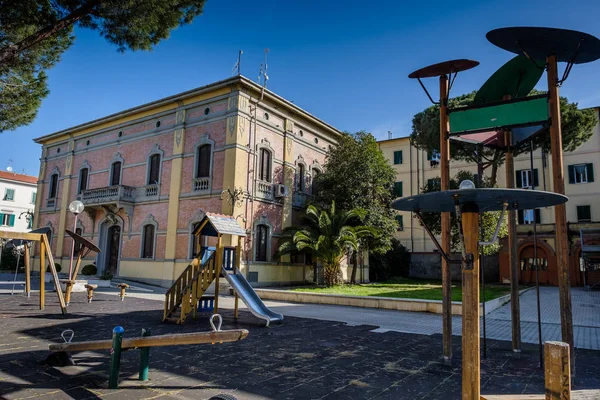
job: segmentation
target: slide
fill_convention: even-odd
[[[239,296],[251,312],[257,317],[266,321],[267,328],[272,321],[282,321],[284,315],[273,312],[266,306],[242,274],[234,267],[234,273],[227,273],[227,271],[223,271],[223,274],[229,283],[238,294]]]

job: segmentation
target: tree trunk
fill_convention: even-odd
[[[492,169],[490,179],[491,188],[495,186],[497,181],[497,174],[499,166],[499,150],[495,150],[494,153],[492,164]]]
[[[355,252],[353,257],[354,257],[353,265],[350,282],[351,284],[355,284],[356,282],[356,274],[358,266],[358,252]]]
[[[340,264],[338,263],[328,264],[330,263],[324,263],[324,277],[326,286],[329,287],[340,283],[340,277],[341,273]]]
[[[101,4],[102,0],[90,0],[78,9],[72,12],[64,18],[53,25],[46,27],[27,37],[19,42],[14,44],[10,44],[0,48],[0,64],[8,64],[15,61],[15,60],[21,52],[38,44],[42,41],[73,25],[79,20],[90,13],[95,7]]]

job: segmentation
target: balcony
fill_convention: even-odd
[[[256,191],[255,196],[259,198],[270,200],[274,200],[273,185],[272,183],[264,181],[257,180]]]
[[[85,190],[78,195],[78,199],[84,203],[84,205],[99,205],[117,203],[125,202],[126,203],[133,203],[135,200],[136,188],[123,185],[112,186]]]
[[[209,177],[200,177],[195,179],[194,178],[192,191],[196,194],[210,194],[211,190],[210,184],[211,178]]]

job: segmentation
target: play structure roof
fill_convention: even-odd
[[[245,230],[241,227],[240,227],[235,218],[226,215],[207,213],[198,226],[198,229],[193,233],[198,234],[197,230],[201,228],[200,234],[204,236],[212,236],[216,237],[220,234],[226,234],[238,236],[246,236]],[[208,223],[204,223],[208,220]]]
[[[532,190],[514,189],[482,188],[478,189],[470,189],[452,190],[428,193],[397,199],[392,204],[392,208],[403,211],[440,212],[454,212],[457,200],[460,206],[470,202],[477,205],[480,212],[502,210],[504,203],[507,203],[507,210],[513,210],[532,209],[565,203],[568,199],[566,196],[549,192]]]
[[[517,54],[524,54],[535,59],[545,60],[548,55],[555,55],[558,62],[569,62],[575,64],[579,64],[591,62],[600,58],[600,40],[592,35],[578,31],[554,28],[532,27],[509,27],[492,30],[486,34],[487,39],[493,44],[507,51]]]

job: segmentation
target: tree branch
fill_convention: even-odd
[[[86,16],[96,7],[101,4],[103,0],[90,0],[89,2],[77,9],[53,25],[46,27],[27,37],[19,42],[14,44],[6,45],[0,49],[0,65],[9,63],[14,61],[20,53],[38,44],[42,41],[53,36],[62,30],[73,25],[79,20]]]

